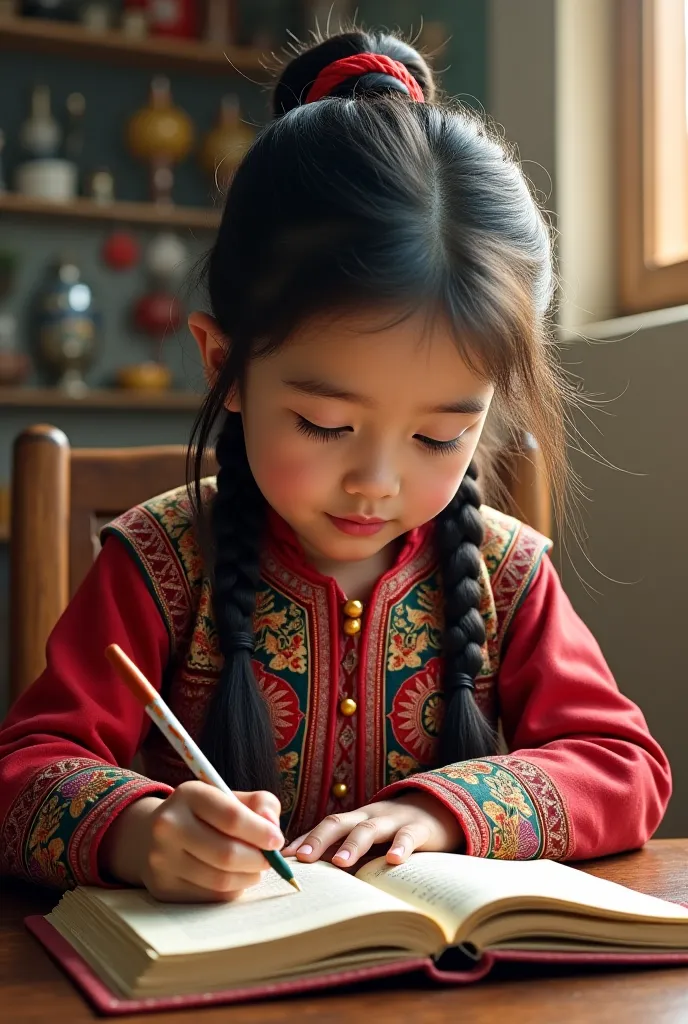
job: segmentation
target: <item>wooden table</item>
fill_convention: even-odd
[[[442,990],[406,981],[349,992],[197,1011],[139,1015],[120,1018],[130,1024],[179,1024],[198,1020],[205,1024],[223,1021],[233,1024],[284,1024],[288,1022],[350,1022],[367,1018],[377,1024],[459,1022],[486,1024],[504,1020],[510,1024],[619,1024],[686,1024],[688,1020],[688,968],[623,971],[528,970],[511,968],[476,985]],[[21,924],[25,915],[46,912],[56,903],[55,894],[6,880],[0,891],[0,1017],[9,1024],[28,1022],[66,1022],[76,1024],[99,1019]],[[688,903],[688,839],[651,841],[642,851],[585,864],[584,870],[664,898]]]

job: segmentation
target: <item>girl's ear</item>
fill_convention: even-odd
[[[228,338],[223,334],[214,318],[204,312],[193,312],[188,318],[188,326],[197,343],[208,382],[212,386],[226,359],[230,343]],[[235,388],[225,404],[229,412],[240,412],[239,388]]]

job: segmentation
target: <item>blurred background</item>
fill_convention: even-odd
[[[398,28],[427,52],[446,93],[487,112],[513,143],[555,226],[561,286],[558,331],[565,365],[595,399],[571,423],[572,460],[583,481],[582,524],[588,540],[582,549],[564,526],[559,530],[555,557],[570,597],[599,640],[622,689],[640,704],[675,766],[676,793],[660,835],[688,835],[688,677],[681,616],[688,606],[688,548],[684,523],[688,501],[688,152],[685,0],[265,0],[0,0],[0,715],[7,705],[9,497],[12,441],[29,423],[48,422],[64,430],[74,447],[185,443],[204,383],[184,314],[204,301],[196,285],[199,262],[219,221],[223,187],[257,127],[267,120],[271,74],[288,55],[290,40],[352,16],[365,25]]]

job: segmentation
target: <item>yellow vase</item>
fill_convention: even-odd
[[[215,180],[220,189],[226,189],[234,172],[254,139],[254,131],[242,121],[240,107],[236,96],[230,95],[222,99],[217,123],[204,138],[199,155],[199,162],[204,171]]]
[[[185,158],[192,148],[195,133],[192,121],[184,111],[173,105],[169,79],[157,76],[151,83],[149,104],[135,113],[128,122],[125,139],[132,155],[150,165],[153,197],[156,201],[170,199],[173,181],[171,167]]]

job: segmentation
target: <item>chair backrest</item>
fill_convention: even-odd
[[[35,425],[22,432],[15,441],[11,517],[10,676],[11,698],[15,698],[39,676],[45,666],[45,645],[51,631],[94,560],[99,548],[99,531],[104,524],[131,507],[183,483],[186,476],[186,449],[180,446],[72,449],[64,432],[48,425]],[[503,485],[509,500],[507,509],[547,535],[550,530],[549,496],[537,448],[524,448],[523,453],[512,456],[503,469]],[[205,471],[215,471],[209,460]]]
[[[133,506],[184,483],[186,476],[186,449],[182,446],[163,446],[117,449],[72,449],[65,434],[52,426],[36,425],[22,432],[15,441],[12,483],[10,597],[11,621],[10,681],[12,698],[27,688],[45,667],[45,644],[52,629],[93,562],[99,548],[99,531],[104,524]]]

